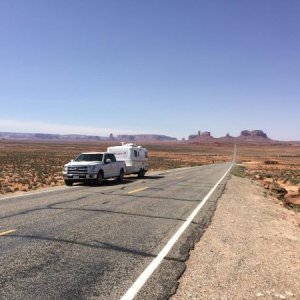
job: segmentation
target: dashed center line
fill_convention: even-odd
[[[0,230],[0,236],[2,236],[6,235],[10,233],[12,233],[16,231],[16,229],[14,229],[10,230],[1,232]]]
[[[143,190],[148,189],[148,187],[144,187],[139,189],[138,189],[128,192],[128,194],[130,194],[138,192]]]

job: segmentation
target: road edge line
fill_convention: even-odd
[[[197,214],[207,201],[219,185],[229,172],[233,166],[232,163],[229,168],[221,178],[207,194],[202,200],[201,202],[194,210],[188,218],[180,227],[177,231],[171,238],[159,253],[151,262],[141,274],[127,291],[122,297],[121,300],[132,300],[137,294],[144,285],[166,256],[190,224],[193,220]]]

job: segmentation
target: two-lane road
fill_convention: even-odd
[[[123,183],[106,182],[101,188],[81,185],[38,193],[0,199],[0,299],[118,299],[122,297],[143,271],[153,260],[186,219],[229,168],[229,163],[164,171],[140,180],[129,178]],[[213,195],[198,214],[191,224],[138,294],[137,299],[164,299],[175,289],[177,280],[184,269],[184,261],[193,242],[203,231],[210,219],[215,208],[217,198],[222,191],[225,181],[224,179]]]

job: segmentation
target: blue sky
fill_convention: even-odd
[[[228,133],[238,136],[241,130],[263,129],[271,138],[286,140],[300,140],[299,112],[300,104],[300,1],[296,0],[283,1],[271,0],[209,0],[205,1],[197,0],[92,0],[47,0],[1,0],[0,8],[0,131],[67,133],[78,133],[103,135],[123,133],[161,133],[182,138],[198,131],[210,131],[216,138]]]

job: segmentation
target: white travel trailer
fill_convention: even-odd
[[[124,161],[126,165],[126,174],[138,174],[139,177],[143,177],[148,170],[148,153],[147,149],[132,143],[125,144],[123,142],[121,146],[115,146],[109,147],[107,148],[107,152],[113,153],[118,161]]]

